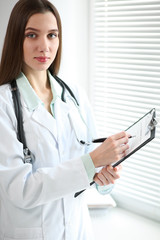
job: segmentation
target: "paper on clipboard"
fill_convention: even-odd
[[[136,122],[128,128],[125,131],[131,135],[132,136],[134,137],[130,138],[128,144],[129,144],[129,148],[126,152],[126,156],[114,164],[113,163],[113,167],[115,167],[118,165],[137,151],[149,142],[155,138],[155,132],[157,123],[155,118],[156,116],[156,110],[153,108],[146,114]]]

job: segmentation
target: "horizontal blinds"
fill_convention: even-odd
[[[105,137],[125,129],[136,121],[152,108],[156,108],[158,117],[160,113],[160,1],[134,0],[126,0],[122,1],[118,0],[93,0],[93,7],[94,13],[93,20],[92,47],[93,55],[92,82],[91,95],[96,119],[100,136]],[[160,132],[158,125],[155,139],[132,156],[123,163],[123,170],[121,178],[113,192],[119,204],[125,205],[125,201],[136,205],[135,208],[142,205],[146,206],[147,211],[151,208],[153,218],[157,219],[156,211],[160,209]],[[140,208],[140,211],[145,212],[145,209]]]

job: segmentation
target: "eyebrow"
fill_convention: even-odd
[[[41,30],[37,29],[31,27],[29,27],[24,30],[26,31],[31,30],[32,31],[41,32],[39,31]],[[54,31],[58,32],[58,29],[52,29],[47,32],[54,32],[52,31],[56,32]]]

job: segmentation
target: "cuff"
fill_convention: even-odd
[[[106,186],[99,186],[97,183],[96,185],[96,189],[97,189],[99,193],[103,195],[108,194],[113,190],[114,186],[114,184],[104,185]]]
[[[88,176],[89,181],[92,182],[95,174],[96,172],[95,167],[91,158],[89,154],[86,154],[81,157],[81,158],[83,162],[84,166]]]

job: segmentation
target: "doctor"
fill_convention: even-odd
[[[74,198],[75,192],[89,188],[90,182],[94,180],[99,191],[108,192],[112,183],[119,177],[120,166],[113,169],[110,165],[124,156],[128,146],[128,136],[124,131],[110,137],[103,143],[97,147],[92,144],[88,145],[80,144],[80,141],[89,142],[95,137],[95,128],[90,107],[87,99],[83,92],[72,85],[71,89],[76,99],[66,89],[64,99],[61,99],[63,87],[56,81],[60,63],[62,42],[61,23],[59,15],[55,7],[49,2],[45,0],[19,0],[12,11],[8,25],[2,55],[0,67],[0,161],[0,240],[30,239],[39,240],[93,240],[88,211],[84,201],[84,193]],[[34,157],[33,163],[24,163],[23,147],[21,142],[17,140],[17,120],[15,114],[10,84],[15,78],[20,93],[23,115],[23,122],[27,145]],[[98,173],[99,166],[101,169]]]

